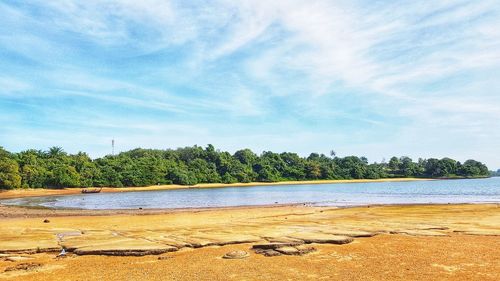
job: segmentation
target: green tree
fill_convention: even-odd
[[[388,167],[393,175],[398,175],[400,172],[400,166],[401,164],[400,159],[399,159],[396,157],[391,157],[391,158],[388,164]]]
[[[12,189],[21,187],[21,177],[19,173],[19,167],[16,161],[12,159],[3,156],[0,160],[0,188],[5,189]]]
[[[208,163],[206,160],[198,158],[190,162],[188,166],[190,171],[192,171],[197,179],[197,182],[202,183],[216,183],[221,181],[221,178],[217,172],[216,166],[215,163]]]
[[[49,186],[61,188],[64,187],[80,187],[80,176],[74,167],[65,165],[58,165],[53,168],[51,177],[49,179]]]
[[[308,179],[316,179],[320,178],[321,174],[320,164],[318,162],[314,161],[308,161],[306,164],[306,174]]]
[[[258,164],[254,166],[258,175],[257,178],[258,181],[267,182],[276,182],[280,180],[280,176],[278,171],[272,166],[268,164]]]
[[[196,176],[190,171],[183,167],[178,166],[174,168],[174,169],[170,171],[168,176],[172,181],[173,183],[183,185],[193,185],[198,183]]]
[[[24,187],[35,188],[42,188],[46,186],[49,179],[49,173],[46,168],[42,165],[37,165],[27,164],[22,167],[21,175],[23,184]]]
[[[65,155],[67,155],[66,154],[62,148],[60,147],[55,146],[50,148],[49,149],[46,154],[47,154],[48,157],[53,158],[59,158]]]
[[[472,160],[468,160],[463,163],[459,172],[460,176],[469,177],[488,176],[489,172],[487,166],[482,163],[478,161]]]
[[[417,173],[417,167],[410,157],[404,156],[399,159],[399,171],[403,176],[408,177],[415,176]]]
[[[411,158],[404,156],[400,158],[392,157],[389,163],[369,163],[367,158],[354,156],[338,157],[333,153],[329,156],[312,152],[307,158],[291,152],[276,153],[264,150],[259,156],[248,149],[237,150],[233,155],[227,152],[217,150],[210,144],[205,148],[197,146],[163,150],[138,148],[112,156],[110,155],[93,160],[86,153],[66,154],[61,147],[52,147],[46,151],[28,150],[17,153],[11,153],[0,147],[0,188],[30,187],[34,188],[47,187],[112,186],[116,187],[129,186],[138,186],[175,183],[189,185],[205,182],[220,182],[229,183],[259,181],[270,182],[286,180],[325,179],[351,179],[422,176],[437,178],[442,177],[478,177],[489,176],[490,172],[483,163],[473,160],[468,160],[462,164],[450,158],[434,159],[419,159],[416,164]]]
[[[234,158],[238,160],[239,162],[243,164],[252,166],[253,165],[257,162],[258,158],[258,156],[253,152],[249,149],[241,149],[243,150],[239,150],[234,153]]]

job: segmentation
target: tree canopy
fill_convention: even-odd
[[[53,188],[101,186],[121,187],[128,186],[144,186],[162,184],[170,184],[193,185],[199,183],[243,183],[256,181],[265,182],[331,179],[373,179],[397,177],[426,177],[437,178],[460,177],[485,177],[491,174],[485,165],[475,160],[468,160],[462,163],[449,158],[435,159],[420,159],[416,162],[408,157],[391,157],[389,163],[369,163],[367,158],[354,156],[339,157],[333,151],[328,155],[312,153],[307,157],[302,157],[295,153],[289,152],[277,153],[266,150],[259,155],[248,149],[237,150],[234,154],[216,149],[211,144],[206,147],[196,146],[164,150],[139,148],[113,155],[109,155],[92,160],[86,153],[69,154],[59,147],[51,147],[46,151],[28,150],[17,153],[11,153],[0,147],[0,188],[6,189],[19,188],[40,188],[44,187]]]

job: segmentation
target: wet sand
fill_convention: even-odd
[[[269,207],[247,207],[205,210],[152,210],[104,211],[50,210],[0,207],[0,253],[0,280],[243,280],[498,280],[500,272],[500,206],[496,204],[464,205],[427,205],[377,206],[346,208],[291,206]],[[256,253],[250,248],[257,244],[267,244],[278,241],[299,243],[314,247],[317,251],[300,256],[285,255],[268,257]],[[222,259],[223,254],[238,249],[250,253],[249,258],[233,260]],[[66,258],[55,259],[56,255],[64,247],[70,251]],[[144,256],[113,256],[127,254],[147,254]],[[342,239],[349,242],[341,245],[335,244]]]
[[[240,187],[261,186],[292,185],[317,184],[330,184],[353,183],[384,182],[418,181],[429,180],[433,180],[435,179],[413,178],[392,178],[390,179],[372,179],[350,180],[326,180],[304,181],[294,181],[272,182],[267,183],[263,182],[240,183],[228,184],[217,183],[199,184],[190,186],[182,185],[160,185],[140,187],[125,187],[121,188],[103,187],[101,193],[108,193],[127,192],[146,191],[171,190],[185,189],[208,188]],[[26,197],[65,195],[80,194],[82,189],[78,188],[64,188],[62,189],[27,189],[5,190],[0,190],[0,199],[6,199]]]

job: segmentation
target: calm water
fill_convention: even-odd
[[[265,186],[237,188],[195,189],[118,193],[86,194],[67,196],[52,196],[4,200],[0,203],[11,205],[43,206],[53,208],[110,209],[163,208],[187,208],[220,207],[250,205],[263,205],[299,203],[305,203],[323,206],[342,206],[376,204],[445,203],[478,203],[491,202],[500,203],[500,177],[485,179],[457,180],[406,182],[389,182],[338,184]]]

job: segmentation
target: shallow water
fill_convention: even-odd
[[[40,206],[52,208],[109,209],[164,208],[195,208],[241,206],[304,203],[322,206],[344,206],[376,204],[475,203],[500,203],[500,177],[495,178],[454,180],[395,182],[359,183],[337,184],[294,185],[219,188],[205,189],[192,189],[114,193],[84,194],[65,196],[55,196],[37,197],[3,200],[0,203],[7,205]]]

